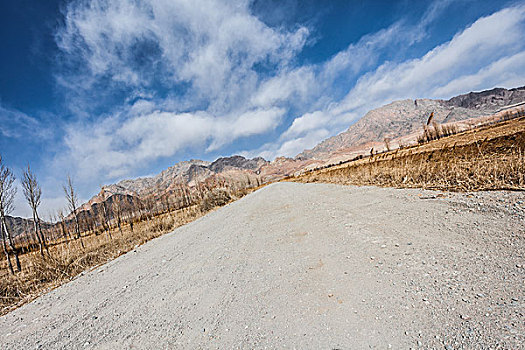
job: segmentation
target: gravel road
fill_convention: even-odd
[[[268,186],[175,231],[152,241],[0,318],[0,349],[193,349],[282,348],[315,349],[397,349],[420,348],[452,349],[523,348],[525,344],[525,224],[525,195],[521,192],[486,192],[469,194],[317,184],[278,183]]]

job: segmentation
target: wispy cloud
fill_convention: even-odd
[[[30,136],[37,136],[43,138],[47,138],[51,136],[51,129],[37,119],[22,112],[15,109],[5,107],[0,104],[0,136],[8,138],[22,138]]]
[[[217,117],[203,111],[191,113],[177,113],[155,110],[151,111],[149,102],[139,101],[124,112],[106,118],[96,125],[90,125],[90,131],[86,133],[87,127],[78,123],[67,128],[66,141],[69,151],[65,156],[75,162],[77,176],[83,179],[104,175],[108,178],[114,178],[128,174],[142,164],[158,158],[170,156],[185,148],[206,147],[210,150],[215,150],[236,139],[266,132],[273,129],[278,125],[285,110],[277,108],[250,110],[241,114]]]
[[[110,1],[96,0],[90,2],[74,1],[67,8],[65,15],[65,25],[56,35],[57,42],[63,53],[62,57],[72,70],[66,70],[60,81],[66,84],[73,84],[82,90],[101,89],[100,82],[137,89],[160,85],[169,88],[175,88],[194,103],[194,109],[204,103],[209,110],[222,111],[238,105],[239,97],[243,97],[246,90],[251,91],[259,79],[253,65],[266,65],[274,67],[285,67],[304,46],[308,31],[304,26],[291,32],[271,28],[249,13],[249,1],[140,1],[122,0]]]
[[[385,63],[376,70],[362,77],[356,85],[340,103],[338,107],[333,109],[334,113],[344,112],[358,107],[381,103],[410,96],[431,97],[445,97],[464,92],[461,88],[454,91],[449,89],[449,95],[439,95],[435,92],[452,81],[463,77],[481,74],[483,70],[503,58],[512,56],[524,50],[525,46],[522,34],[525,30],[525,6],[521,6],[502,10],[490,16],[479,19],[469,27],[459,33],[451,40],[431,50],[422,57],[398,63]],[[491,79],[485,79],[485,86],[471,86],[470,89],[491,87],[502,83],[501,78],[494,74]],[[509,72],[522,71],[525,61],[517,66]]]

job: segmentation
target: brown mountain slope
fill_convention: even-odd
[[[500,88],[457,96],[446,101],[425,99],[396,101],[371,111],[344,132],[322,142],[310,150],[305,150],[295,158],[300,159],[328,159],[335,151],[361,146],[375,142],[382,142],[386,138],[395,139],[421,130],[422,125],[427,122],[430,113],[434,112],[434,120],[439,123],[451,123],[493,114],[505,106],[525,101],[525,86],[509,90]]]
[[[150,177],[123,180],[115,184],[111,184],[103,187],[99,193],[93,197],[81,207],[80,211],[88,211],[95,205],[102,202],[115,195],[140,198],[151,196],[158,200],[166,196],[176,196],[180,186],[185,186],[190,191],[195,190],[199,183],[215,180],[218,183],[228,182],[229,183],[257,181],[257,178],[262,181],[261,169],[270,163],[260,157],[249,159],[237,155],[229,157],[219,158],[213,162],[198,160],[183,161],[175,164],[157,175]]]
[[[244,173],[256,173],[260,168],[269,162],[260,157],[249,159],[237,155],[235,156],[220,158],[212,162],[197,160],[184,161],[177,163],[155,176],[120,181],[116,184],[104,186],[105,191],[113,194],[117,193],[143,195],[148,195],[154,192],[162,191],[167,189],[174,183],[189,185],[191,186],[208,178],[215,175],[219,175],[228,173],[230,175],[235,172]]]
[[[33,232],[34,227],[34,223],[32,219],[28,219],[19,217],[15,217],[6,215],[6,219],[9,232],[14,236],[12,237],[16,237],[25,232]],[[42,220],[41,223],[43,229],[49,228],[52,225]]]

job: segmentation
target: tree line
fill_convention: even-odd
[[[6,259],[8,268],[11,274],[22,271],[20,259],[21,252],[38,251],[43,259],[51,258],[50,244],[68,244],[72,241],[79,242],[81,249],[85,249],[84,238],[92,234],[98,236],[104,233],[108,240],[113,240],[112,230],[122,233],[123,226],[127,225],[132,233],[136,222],[145,220],[149,221],[162,214],[200,204],[204,211],[231,201],[232,193],[251,187],[260,186],[262,182],[260,176],[248,174],[241,178],[231,179],[214,175],[196,183],[193,187],[181,182],[169,184],[168,188],[154,187],[147,196],[139,196],[107,192],[103,186],[97,200],[86,209],[81,207],[73,181],[68,175],[62,189],[67,203],[67,216],[63,210],[58,210],[51,218],[51,224],[45,223],[45,228],[39,213],[39,208],[41,204],[42,190],[35,174],[29,165],[23,171],[21,178],[22,193],[32,212],[31,227],[20,237],[15,237],[7,222],[7,216],[14,210],[14,199],[17,192],[14,173],[4,162],[0,155],[0,228],[3,252]],[[15,244],[18,238],[19,244]]]

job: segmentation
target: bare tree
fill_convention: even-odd
[[[3,221],[2,219],[2,223],[0,226],[0,232],[2,241],[2,245],[4,254],[6,257],[9,269],[12,275],[14,272],[13,266],[11,260],[10,253],[9,249],[7,245],[7,235],[8,234],[4,233],[4,228]]]
[[[168,191],[166,191],[165,196],[163,196],[164,203],[166,210],[167,214],[168,213],[171,211],[170,200],[170,192]]]
[[[156,211],[156,203],[153,197],[154,196],[149,196],[143,199],[145,200],[143,201],[146,214],[148,218],[148,221],[152,219],[158,214]]]
[[[427,121],[427,124],[425,125],[429,126],[432,122],[434,119],[434,112],[431,112],[431,113]]]
[[[59,209],[58,211],[57,209],[57,215],[59,222],[61,228],[62,234],[66,242],[68,242],[68,235],[70,239],[69,231],[67,229],[66,231],[65,219],[63,209]]]
[[[181,183],[180,186],[182,193],[183,203],[184,207],[188,207],[191,206],[192,202],[193,198],[192,200],[191,193],[189,188],[190,187],[185,184]]]
[[[29,164],[27,168],[24,172],[22,182],[23,193],[28,203],[32,210],[33,221],[35,235],[39,244],[40,253],[44,258],[44,247],[49,255],[49,252],[42,231],[41,224],[37,209],[41,202],[41,196],[42,192],[35,175],[31,170]]]
[[[128,201],[126,205],[126,210],[128,222],[130,229],[133,234],[134,231],[134,220],[135,214],[134,205],[134,201],[132,200],[130,201]]]
[[[106,206],[106,202],[104,199],[100,204],[101,209],[98,209],[98,214],[103,230],[106,232],[110,239],[112,239],[112,237],[108,220],[108,211]]]
[[[10,251],[13,253],[18,271],[21,271],[21,266],[18,255],[18,250],[14,247],[12,236],[7,224],[6,216],[13,210],[13,203],[16,192],[16,188],[13,185],[15,177],[11,170],[4,164],[0,154],[0,228],[3,244],[4,253],[5,253],[9,268],[11,273],[14,274],[14,272],[10,257]],[[6,239],[7,239],[9,246],[9,250],[7,246]]]
[[[113,217],[116,218],[119,231],[122,235],[122,227],[123,205],[122,200],[119,196],[118,194],[111,197],[113,198],[113,202],[111,206],[113,214]]]
[[[122,206],[123,222],[129,224],[132,234],[134,229],[133,224],[134,215],[133,210],[133,197],[131,197],[125,196],[123,200],[122,201]]]
[[[106,191],[103,185],[101,188],[100,194],[102,198],[102,199],[99,205],[101,209],[97,209],[99,215],[98,215],[101,222],[103,228],[106,232],[110,239],[112,239],[111,231],[110,218],[110,211],[108,207],[108,202],[111,195],[107,196],[106,195]]]
[[[149,224],[150,220],[150,214],[147,207],[145,198],[143,197],[139,197],[136,202],[137,208],[138,206],[139,216],[139,220],[142,221],[146,220]]]
[[[110,199],[103,198],[103,200],[101,204],[102,208],[102,213],[103,225],[110,239],[112,239],[110,222],[109,221],[110,215],[109,210],[107,204],[108,206],[107,200]]]
[[[52,212],[48,212],[47,215],[47,222],[51,225],[48,225],[46,229],[47,233],[45,236],[46,237],[51,240],[57,240],[59,237],[59,232],[57,222],[57,218],[56,218],[54,213]]]
[[[73,185],[73,183],[69,174],[67,178],[67,183],[63,187],[64,192],[68,203],[69,209],[72,213],[74,217],[74,223],[75,227],[76,239],[80,239],[81,245],[84,249],[84,244],[82,240],[80,232],[80,228],[77,210],[78,204],[78,197]]]

